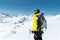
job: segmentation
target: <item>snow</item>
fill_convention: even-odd
[[[0,40],[34,40],[33,35],[31,32],[31,30],[33,23],[32,24],[33,20],[33,16],[32,15],[26,16],[28,15],[17,15],[19,16],[15,16],[3,18],[1,19],[0,17]],[[49,15],[45,16],[45,17],[47,21],[47,30],[44,30],[44,33],[42,37],[43,37],[43,40],[60,40],[60,31],[59,33],[60,27],[59,28],[60,24],[60,15],[50,16]],[[1,21],[2,21],[2,22],[1,23]]]

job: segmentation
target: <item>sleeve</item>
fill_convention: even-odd
[[[38,18],[36,17],[34,17],[33,20],[33,26],[32,31],[37,31],[37,22]]]

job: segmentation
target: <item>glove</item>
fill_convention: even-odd
[[[34,31],[30,31],[33,33],[34,33]]]

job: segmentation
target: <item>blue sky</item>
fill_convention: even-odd
[[[34,13],[34,10],[38,9],[37,8],[41,10],[41,12],[43,12],[48,15],[55,15],[60,13],[60,0],[0,0],[0,12],[6,13],[7,15],[7,13],[13,15],[17,15],[23,13],[27,15]]]

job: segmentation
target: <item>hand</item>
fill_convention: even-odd
[[[33,33],[34,33],[34,31],[30,31]]]

